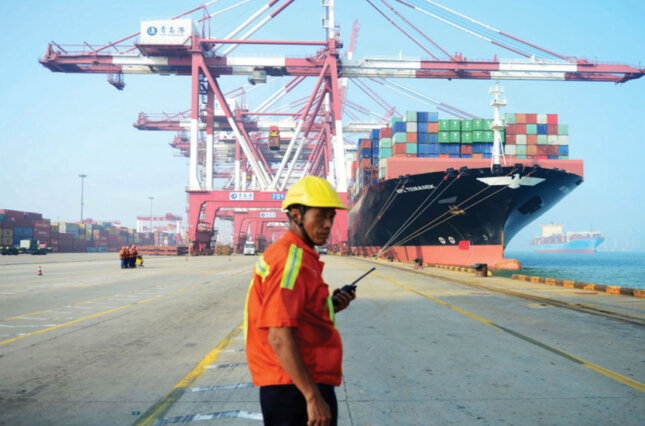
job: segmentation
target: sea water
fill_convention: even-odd
[[[516,259],[521,263],[522,267],[521,273],[527,275],[571,280],[585,282],[634,288],[645,289],[645,252],[608,252],[586,253],[545,253],[523,252],[505,252],[505,257]]]

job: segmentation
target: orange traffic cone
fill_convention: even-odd
[[[40,276],[42,276],[42,271],[41,266],[39,266],[37,271],[37,275]]]

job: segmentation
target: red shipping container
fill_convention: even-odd
[[[548,156],[552,156],[559,155],[559,146],[557,145],[547,145],[547,154]]]
[[[556,114],[547,114],[547,124],[552,125],[557,125],[558,123],[558,115]]]
[[[360,145],[361,149],[364,148],[372,149],[371,148],[371,140],[369,139],[360,139]]]
[[[526,124],[537,124],[537,114],[526,114]]]
[[[438,122],[430,122],[428,123],[427,124],[427,133],[438,133],[439,129],[438,124]]]
[[[34,222],[34,230],[37,231],[42,230],[40,231],[45,231],[49,232],[51,228],[51,226],[49,220],[37,220],[35,221]]]
[[[450,155],[448,154],[439,154],[439,158],[450,158]]]
[[[480,159],[483,158],[483,154],[472,154],[472,158],[476,158]],[[440,156],[441,158],[441,155]]]
[[[24,214],[25,219],[30,220],[42,220],[42,215],[41,213],[25,212],[25,216]]]
[[[507,136],[508,138],[508,135],[515,135],[516,133],[515,128],[516,130],[515,124],[507,124],[505,131],[505,133]]]
[[[372,160],[368,158],[366,159],[362,159],[360,165],[361,168],[365,170],[366,169],[370,168],[372,165]]]
[[[382,138],[391,138],[393,133],[392,132],[392,128],[390,127],[380,128],[379,137]]]
[[[558,133],[558,125],[556,124],[548,124],[547,127],[547,134],[552,135],[557,135]]]
[[[14,226],[14,225],[13,221],[7,220],[3,220],[5,221],[0,221],[0,228],[2,229],[6,229],[13,230]]]
[[[538,138],[537,135],[527,135],[527,145],[537,145]]]
[[[516,124],[515,127],[515,134],[526,134],[526,124]]]
[[[535,158],[540,159],[548,159],[548,156],[546,155],[539,155]]]
[[[547,156],[548,154],[547,155],[548,149],[547,151],[548,145],[538,145],[538,155]]]
[[[526,114],[515,113],[515,123],[520,124],[526,124]]]
[[[527,145],[526,147],[526,151],[528,156],[534,156],[538,155],[538,145]]]
[[[3,215],[7,218],[14,219],[24,219],[25,213],[25,212],[6,209],[0,209],[0,213],[5,214]]]
[[[461,147],[461,154],[471,154],[472,152],[472,145],[468,144],[462,144]]]
[[[392,148],[393,155],[394,154],[405,154],[406,152],[406,144],[404,143],[395,143]]]
[[[516,143],[516,135],[514,134],[508,134],[508,132],[505,136],[505,143],[508,145],[515,145]]]
[[[417,133],[413,133],[409,132],[407,133],[406,134],[406,142],[411,143],[417,143],[418,138],[417,137]]]

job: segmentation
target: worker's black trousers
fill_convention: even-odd
[[[265,425],[270,426],[299,426],[306,425],[308,420],[305,398],[295,385],[274,385],[260,387],[260,401]],[[322,396],[329,406],[332,416],[331,426],[337,426],[338,409],[334,386],[322,384],[317,384]]]

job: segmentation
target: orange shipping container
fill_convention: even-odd
[[[430,133],[438,133],[439,129],[438,122],[430,122],[428,123],[427,124],[427,132]]]
[[[525,124],[527,123],[526,118],[526,114],[515,113],[515,123],[520,124]]]
[[[406,132],[406,142],[411,143],[416,143],[418,139],[417,137],[417,133],[412,133],[408,132],[407,134]]]
[[[538,145],[527,145],[526,150],[528,156],[534,156],[538,155]]]
[[[527,135],[527,145],[537,145],[538,135]]]

